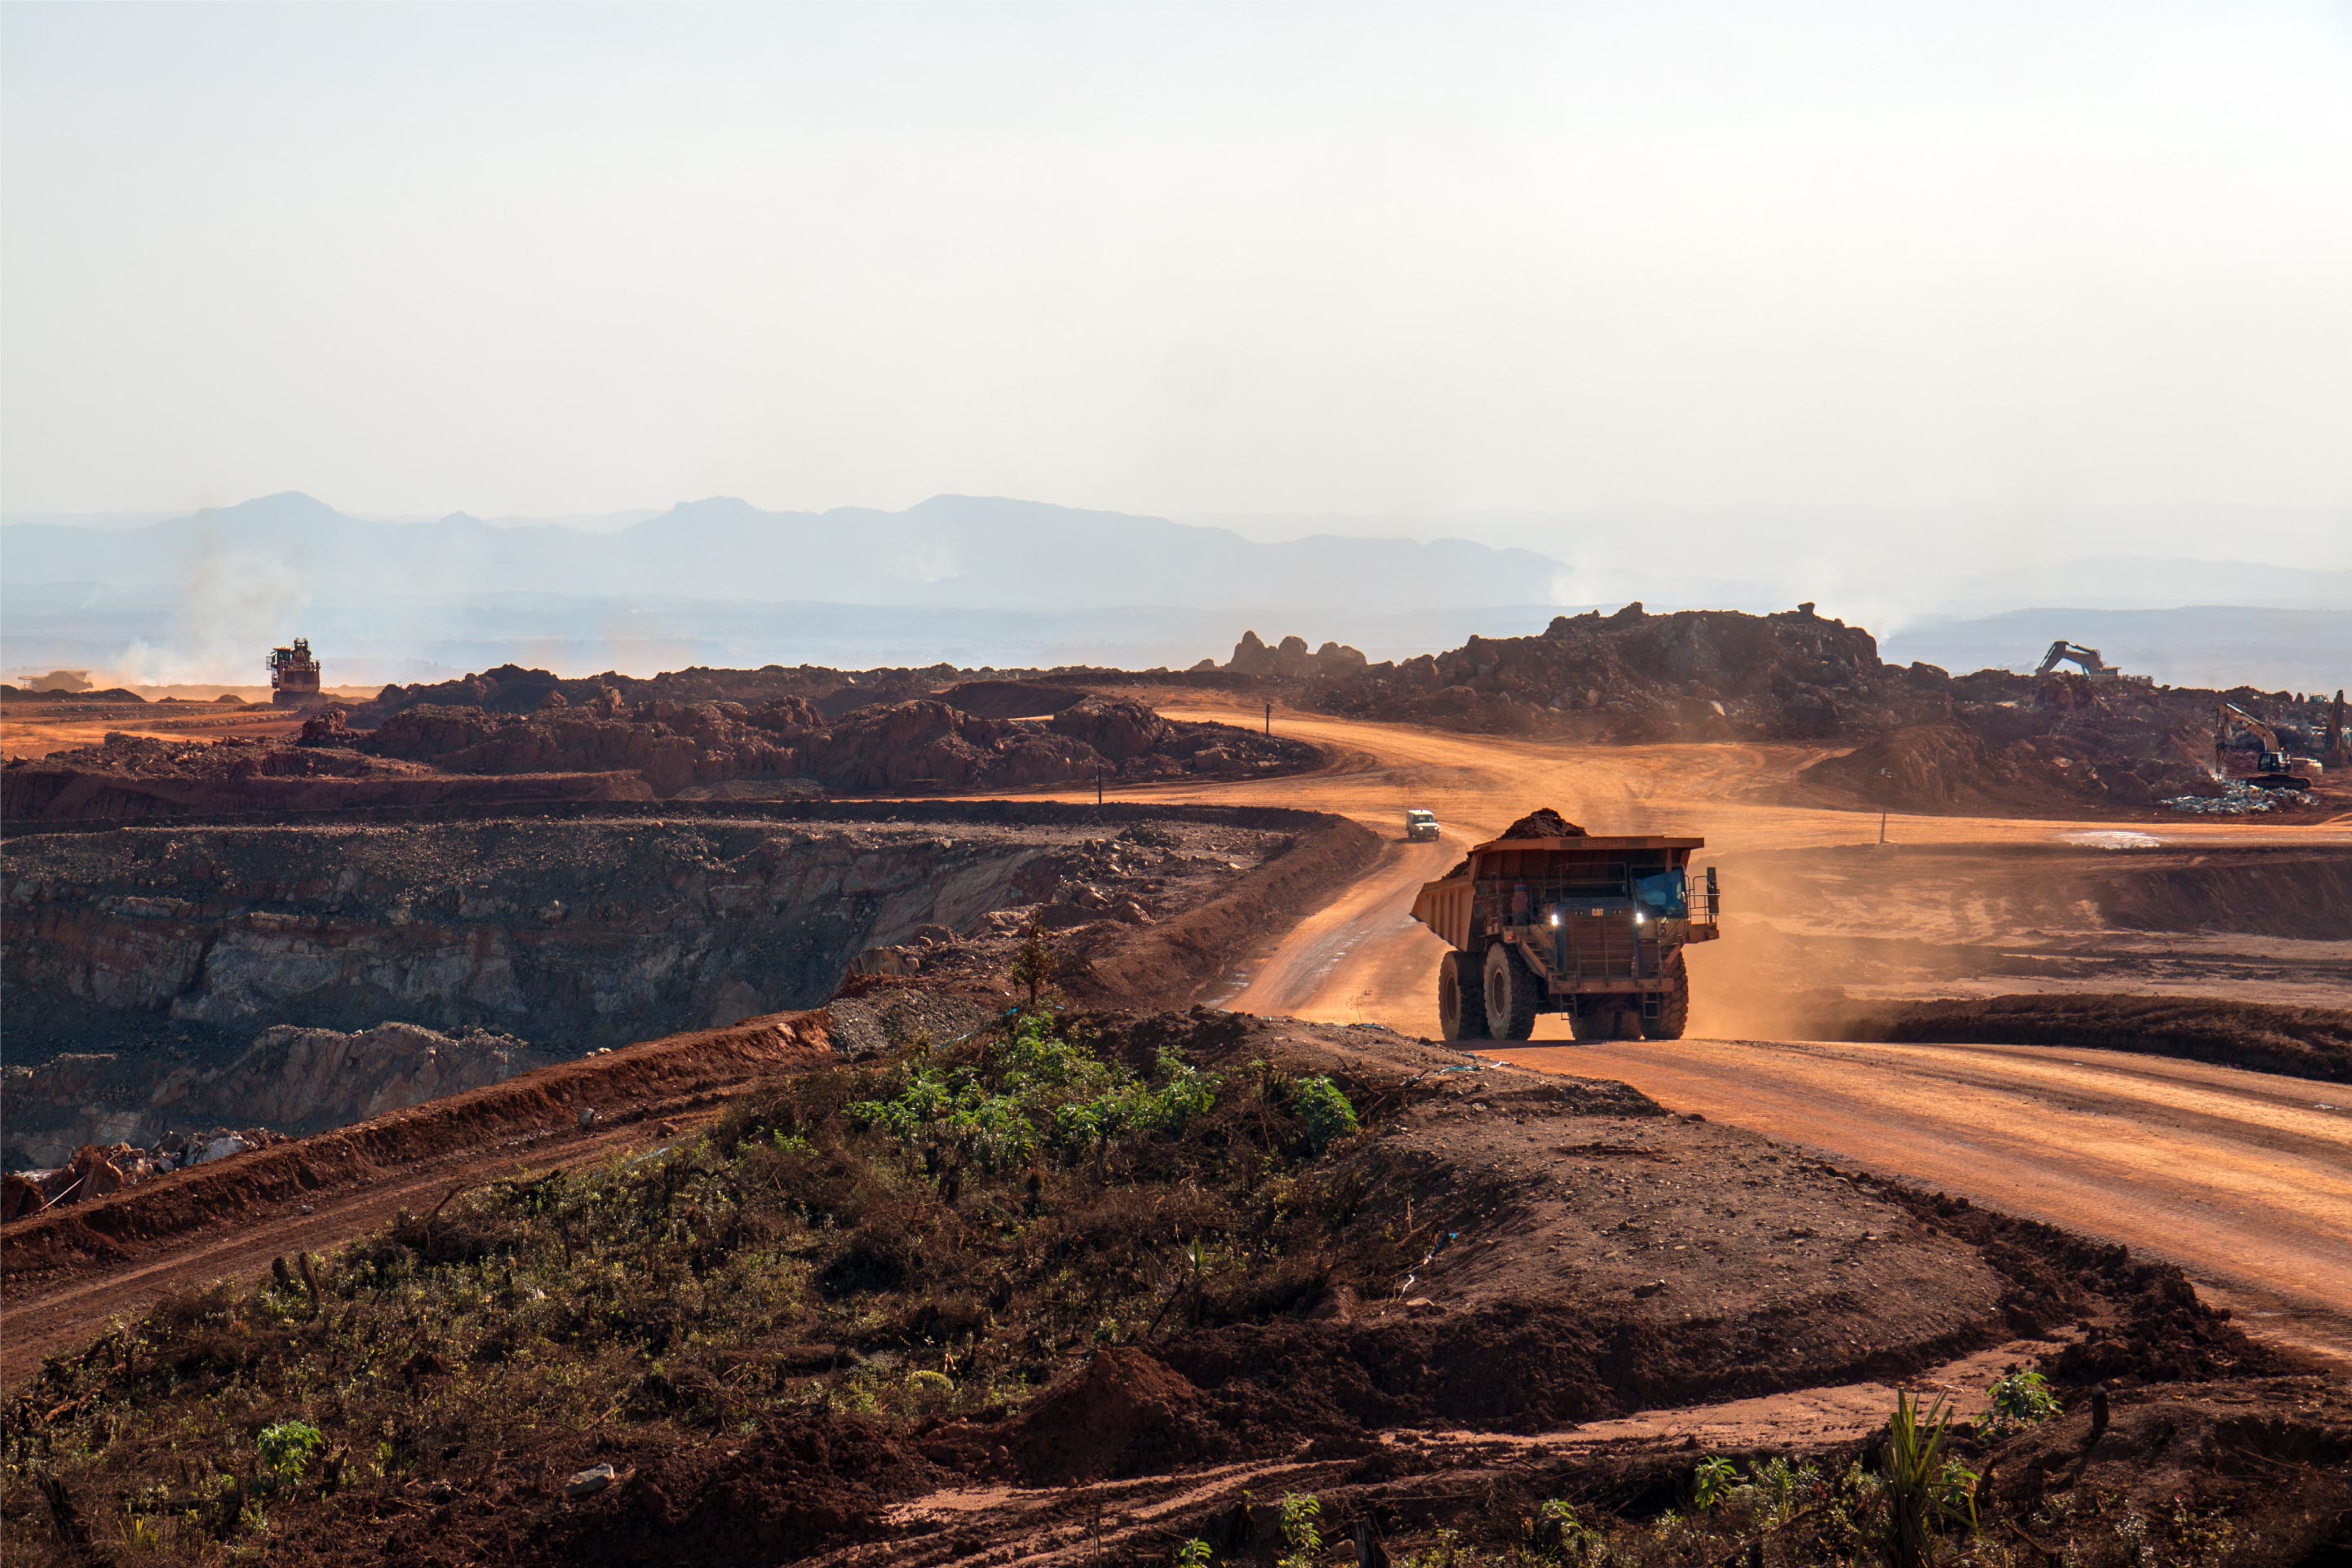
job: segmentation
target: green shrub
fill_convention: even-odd
[[[1292,1550],[1280,1560],[1282,1568],[1307,1568],[1315,1563],[1324,1546],[1319,1522],[1320,1500],[1312,1494],[1286,1493],[1280,1501],[1280,1531],[1285,1543]]]
[[[1994,1382],[1988,1390],[1990,1407],[1983,1423],[1983,1435],[1989,1439],[1999,1440],[2054,1417],[2063,1412],[2063,1405],[2040,1372],[2021,1369],[2011,1371]]]
[[[1026,1015],[979,1066],[918,1068],[890,1099],[855,1101],[844,1108],[854,1126],[878,1129],[924,1152],[935,1172],[971,1163],[992,1173],[1025,1163],[1048,1146],[1070,1159],[1100,1154],[1123,1139],[1144,1133],[1178,1133],[1213,1107],[1222,1080],[1162,1052],[1156,1085],[1055,1034],[1048,1015]]]
[[[284,1418],[264,1428],[257,1439],[260,1468],[278,1479],[292,1479],[299,1477],[324,1445],[323,1435],[315,1427],[302,1421]]]
[[[1354,1132],[1359,1128],[1355,1110],[1343,1091],[1328,1077],[1319,1075],[1298,1079],[1294,1089],[1294,1106],[1305,1125],[1311,1143],[1319,1152],[1339,1138]]]

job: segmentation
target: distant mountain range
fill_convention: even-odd
[[[314,601],[383,595],[534,594],[1028,610],[1150,606],[1172,609],[1391,610],[1549,602],[1563,564],[1535,552],[1459,541],[1318,537],[1265,543],[1218,528],[1008,500],[940,496],[898,513],[852,508],[820,513],[767,511],[728,498],[691,502],[618,530],[488,522],[462,513],[429,522],[378,523],[352,518],[309,496],[290,492],[141,526],[77,527],[47,521],[0,526],[0,568],[12,584],[86,583],[105,593],[176,589],[202,574],[253,569],[284,575]]]
[[[1872,584],[1862,603],[1724,572],[1704,543],[1665,538],[1636,571],[1568,562],[1529,548],[1328,533],[1258,540],[1206,521],[1178,521],[997,499],[940,496],[906,510],[767,511],[729,498],[595,518],[394,521],[355,518],[306,495],[291,492],[163,520],[126,515],[0,520],[0,659],[9,673],[85,667],[134,682],[253,681],[269,645],[308,635],[338,684],[440,679],[512,659],[582,675],[610,667],[642,674],[694,664],[1181,666],[1227,654],[1242,630],[1348,641],[1379,660],[1458,646],[1467,636],[1538,632],[1553,614],[1642,599],[1652,608],[1786,609],[1803,597],[1881,633],[1888,657],[1969,668],[2031,667],[2053,637],[2093,643],[2123,667],[2173,683],[2328,689],[2352,682],[2352,572],[2137,557],[2064,560],[1967,576]]]

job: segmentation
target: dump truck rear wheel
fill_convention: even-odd
[[[1683,1036],[1687,1023],[1690,999],[1689,979],[1686,969],[1677,957],[1672,967],[1670,989],[1661,994],[1658,1015],[1654,1017],[1643,1017],[1640,1020],[1642,1037],[1653,1040],[1680,1039]]]
[[[1448,1041],[1484,1039],[1489,1037],[1481,975],[1467,955],[1457,951],[1448,951],[1442,959],[1438,979],[1438,1006],[1442,1037]]]
[[[1538,986],[1535,975],[1513,948],[1504,942],[1489,947],[1484,967],[1484,993],[1485,1011],[1491,1037],[1499,1040],[1523,1041],[1531,1037],[1538,1004]]]

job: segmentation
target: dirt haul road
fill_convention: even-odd
[[[1622,1079],[1664,1103],[1811,1148],[1841,1163],[1891,1173],[2168,1258],[2273,1334],[2352,1361],[2352,1092],[2340,1086],[2160,1058],[2039,1047],[1843,1045],[1740,1039],[1752,998],[1838,977],[1759,972],[1741,952],[1740,925],[1771,914],[1769,885],[1726,875],[1727,941],[1690,950],[1695,997],[1691,1040],[1510,1048],[1509,1059],[1547,1070]],[[1150,791],[1158,798],[1283,804],[1354,816],[1392,841],[1378,868],[1238,974],[1223,1004],[1239,1010],[1434,1034],[1433,973],[1443,945],[1408,915],[1414,890],[1528,808],[1549,804],[1595,832],[1702,833],[1721,859],[1876,841],[1876,814],[1778,805],[1756,798],[1826,751],[1797,745],[1682,745],[1587,749],[1276,711],[1276,729],[1329,749],[1334,765],[1306,777]],[[2352,818],[2294,826],[2198,820],[2121,829],[2078,822],[1895,815],[1887,830],[1897,846],[2098,846],[2139,834],[2193,848],[2352,845]],[[1395,843],[1407,806],[1432,808],[1444,826],[1441,843]],[[1987,936],[1964,930],[1987,903],[1956,887],[1942,938]],[[1242,724],[1261,715],[1195,700],[1170,712]],[[1544,1018],[1537,1038],[1565,1041],[1559,1019]]]

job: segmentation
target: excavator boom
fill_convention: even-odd
[[[2085,674],[2095,675],[2106,673],[2106,668],[2099,650],[2059,639],[2051,645],[2036,672],[2037,678],[2049,675],[2061,662],[2071,662],[2078,666]]]

